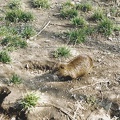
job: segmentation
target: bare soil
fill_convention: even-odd
[[[25,94],[30,91],[37,91],[40,95],[40,100],[37,106],[32,110],[26,114],[28,120],[101,120],[99,119],[108,120],[120,120],[120,33],[117,35],[114,34],[108,38],[98,35],[89,37],[84,43],[77,45],[69,45],[64,38],[56,36],[59,34],[71,29],[67,24],[70,24],[69,20],[65,20],[58,17],[59,9],[61,5],[65,0],[50,0],[51,7],[47,10],[35,9],[30,7],[28,0],[22,0],[23,4],[23,9],[30,11],[35,15],[35,19],[32,24],[34,25],[38,32],[39,32],[48,21],[51,23],[43,30],[39,36],[32,40],[28,40],[28,47],[25,49],[20,49],[13,51],[10,55],[12,59],[12,63],[6,64],[0,63],[0,86],[7,86],[11,91],[10,95],[6,97],[2,105],[3,106],[8,105],[7,107],[13,104]],[[71,80],[63,81],[59,79],[56,75],[49,73],[49,70],[43,70],[35,68],[28,69],[24,68],[27,63],[29,66],[29,60],[34,64],[49,64],[44,62],[47,61],[45,60],[63,62],[68,61],[78,54],[87,54],[91,56],[94,61],[94,65],[93,72],[87,77],[81,78],[81,80]],[[55,50],[60,46],[63,46],[66,45],[71,48],[72,56],[66,59],[57,59],[53,58],[52,53]],[[9,86],[8,83],[9,79],[13,73],[20,75],[24,80],[23,84],[16,86],[15,85]],[[94,0],[94,5],[100,5],[108,9],[109,4],[116,5],[116,3],[112,2],[106,2],[98,0]],[[0,111],[0,120],[17,120],[16,115],[9,116],[5,114]],[[0,0],[0,9],[5,9],[5,5],[7,4],[8,0]],[[115,17],[115,20],[120,24],[120,17]],[[91,15],[91,12],[86,14]],[[3,14],[0,10],[1,16]],[[96,102],[95,104],[94,99]]]

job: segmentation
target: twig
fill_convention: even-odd
[[[61,107],[57,105],[51,104],[53,106],[57,109],[58,109],[65,114],[69,116],[70,119],[74,120],[73,114],[72,116],[68,111],[67,111],[63,108],[61,108]]]
[[[57,105],[50,103],[48,103],[48,104],[44,106],[45,105],[36,106],[39,107],[51,107],[51,106],[59,110],[63,113],[67,115],[68,115],[68,117],[72,120],[74,120],[73,114],[72,116],[68,111],[61,107]]]
[[[34,36],[28,39],[31,39],[29,40],[35,39],[39,34],[40,36],[40,34],[50,23],[50,21],[46,22],[48,23],[44,23],[46,24],[42,26],[44,27]]]
[[[110,81],[99,81],[101,82],[97,82],[93,84],[80,87],[73,89],[74,88],[70,89],[70,92],[76,91],[77,90],[82,89],[93,86],[100,83],[106,83]]]

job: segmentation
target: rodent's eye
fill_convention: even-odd
[[[64,69],[64,67],[62,66],[59,67],[62,69]]]

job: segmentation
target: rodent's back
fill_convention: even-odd
[[[69,76],[73,78],[75,78],[83,76],[86,74],[87,74],[91,71],[93,64],[92,58],[87,55],[80,55],[71,60],[67,63],[66,64],[62,64],[62,67],[65,69],[60,69],[60,71],[61,75],[65,76]]]

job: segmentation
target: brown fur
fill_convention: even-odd
[[[75,79],[76,78],[81,77],[91,72],[93,66],[93,62],[92,58],[87,55],[80,55],[76,57],[67,63],[60,64],[58,67],[58,74],[61,76],[65,76],[63,77],[69,76],[70,76],[70,77]]]

